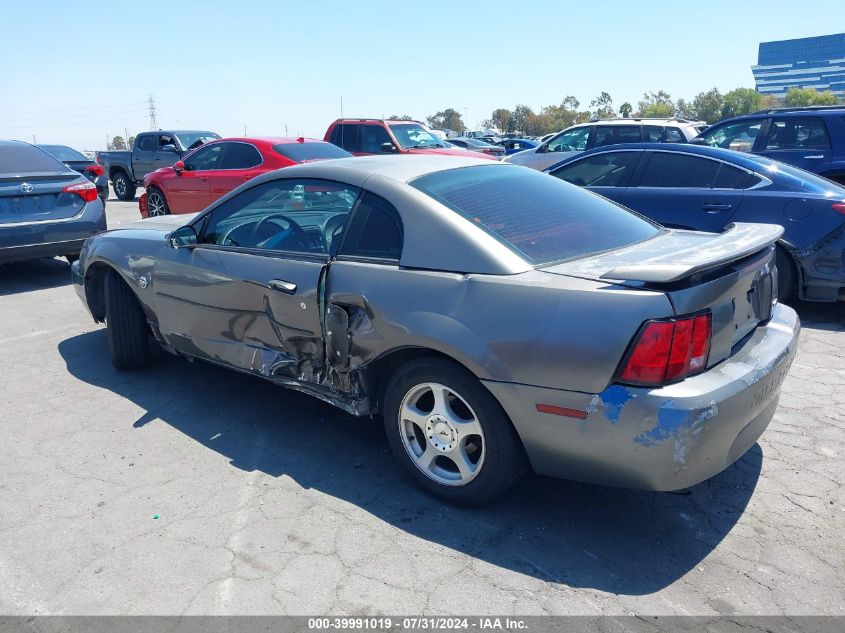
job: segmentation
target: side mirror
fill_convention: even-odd
[[[394,143],[387,142],[380,144],[380,151],[384,153],[392,153],[396,152],[396,147],[392,144]]]
[[[197,245],[198,241],[197,235],[195,229],[191,226],[182,226],[171,233],[168,238],[168,243],[173,249],[186,248],[191,248]]]
[[[175,162],[172,167],[177,174],[181,174],[181,172],[185,170],[185,166],[184,162],[180,160],[180,161]]]
[[[695,137],[689,141],[690,144],[701,145],[705,145],[707,144],[703,138],[699,137]]]
[[[160,151],[173,152],[177,152],[179,151],[175,144],[166,144],[159,147]]]

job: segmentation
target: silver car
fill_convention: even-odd
[[[381,414],[392,451],[415,481],[439,498],[458,503],[481,503],[504,493],[528,467],[539,473],[611,485],[663,490],[689,487],[725,469],[751,447],[771,420],[798,341],[799,321],[793,309],[777,303],[772,246],[783,230],[775,225],[738,224],[719,234],[664,229],[594,194],[534,170],[480,159],[428,156],[385,156],[312,163],[265,174],[234,190],[199,214],[146,219],[91,238],[72,269],[76,290],[96,321],[106,323],[112,363],[121,370],[146,366],[152,340],[172,354],[214,362],[310,394],[357,416]]]
[[[507,162],[527,166],[541,171],[579,152],[603,146],[627,143],[652,142],[687,143],[699,134],[698,123],[676,118],[665,119],[647,118],[616,118],[618,119],[595,120],[588,123],[572,126],[542,142],[538,147],[513,154],[503,159]]]

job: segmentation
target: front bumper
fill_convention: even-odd
[[[79,253],[85,240],[89,237],[105,230],[107,226],[103,203],[99,198],[86,204],[76,216],[61,220],[0,224],[0,263],[47,257],[74,255]]]
[[[483,381],[509,415],[519,433],[536,473],[593,483],[649,490],[675,490],[689,487],[714,476],[735,462],[753,445],[771,421],[779,399],[780,387],[796,353],[800,324],[797,314],[787,306],[777,305],[768,324],[759,327],[733,356],[699,375],[670,386],[654,389],[612,385],[599,394],[589,394],[499,382]],[[537,412],[536,404],[546,404],[587,413],[583,419]]]

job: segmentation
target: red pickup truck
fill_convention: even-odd
[[[359,119],[338,119],[330,125],[325,135],[324,140],[340,147],[357,156],[380,154],[432,154],[495,159],[485,154],[450,146],[426,129],[420,122],[405,120]]]

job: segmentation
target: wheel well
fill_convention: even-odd
[[[425,358],[437,358],[457,365],[474,375],[470,369],[449,355],[428,348],[408,347],[391,351],[370,362],[366,368],[366,383],[377,400],[379,411],[381,409],[388,382],[394,373],[401,367],[409,362]]]
[[[87,303],[96,322],[104,322],[105,318],[105,282],[106,274],[113,268],[108,265],[101,262],[96,262],[87,268],[85,279],[85,293]]]
[[[121,174],[127,175],[125,170],[123,168],[119,167],[115,167],[110,170],[109,177],[109,179],[113,181],[117,175],[123,173]]]

